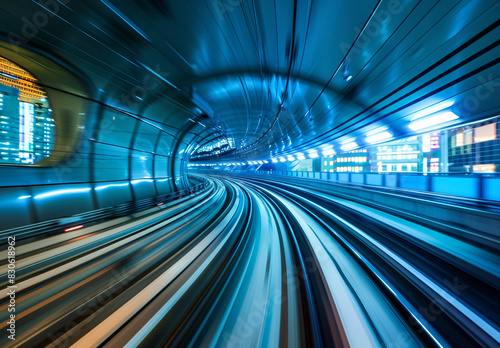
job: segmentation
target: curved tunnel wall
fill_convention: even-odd
[[[85,81],[85,75],[68,69],[39,53],[18,47],[15,53],[5,44],[0,44],[0,55],[19,63],[35,75],[46,89],[56,123],[56,135],[51,157],[35,165],[26,166],[14,165],[0,165],[0,230],[67,216],[170,193],[192,186],[186,175],[185,149],[196,136],[179,128],[174,132],[124,109],[110,106],[108,98],[99,95],[104,91]],[[164,109],[166,120],[170,110]],[[148,115],[148,109],[140,111]]]

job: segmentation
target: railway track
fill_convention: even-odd
[[[439,347],[472,346],[495,347],[500,345],[498,291],[500,284],[498,241],[483,242],[459,237],[449,229],[431,229],[399,214],[323,192],[266,180],[235,177],[213,177],[206,191],[134,215],[115,219],[63,234],[49,234],[45,237],[24,235],[17,243],[16,342],[8,341],[4,335],[0,344],[7,347],[164,347],[199,347],[210,346],[233,347],[348,347]],[[5,292],[0,295],[1,329],[6,331],[8,298]],[[7,287],[6,273],[0,279],[2,286]]]

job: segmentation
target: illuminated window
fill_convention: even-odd
[[[495,123],[484,126],[480,127],[479,127],[474,130],[474,141],[475,143],[488,141],[495,140],[496,138],[496,123]]]
[[[46,94],[42,87],[38,85],[37,80],[29,73],[14,63],[0,56],[0,96],[2,119],[7,120],[1,125],[2,139],[13,145],[4,153],[0,154],[0,163],[34,164],[50,156],[53,140],[52,135],[45,128],[54,126],[52,118],[48,117],[51,113]],[[33,150],[41,147],[48,150],[42,154]],[[47,119],[41,122],[35,121]]]

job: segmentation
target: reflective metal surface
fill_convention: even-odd
[[[194,154],[196,146],[222,135],[243,159],[318,146],[325,143],[340,144],[345,140],[358,138],[357,145],[364,145],[362,135],[383,124],[397,137],[413,133],[408,126],[414,114],[443,101],[451,102],[451,110],[460,117],[446,124],[457,124],[498,114],[498,2],[494,1],[326,1],[211,1],[155,2],[102,0],[94,1],[48,2],[45,9],[41,3],[26,1],[3,4],[0,31],[22,45],[35,46],[75,66],[92,84],[93,97],[107,104],[139,114],[141,118],[157,121],[169,136],[175,136],[179,151],[193,144],[185,155]],[[105,142],[112,136],[114,141],[152,151],[166,151],[156,147],[155,130],[143,125],[136,127],[122,122],[112,134],[99,134],[99,140]],[[95,126],[102,130],[103,120],[110,117],[106,112]],[[198,123],[200,114],[208,120]]]
[[[499,302],[500,278],[498,180],[495,176],[382,173],[394,164],[373,166],[375,172],[368,174],[368,153],[363,154],[365,166],[347,166],[334,174],[334,155],[382,142],[447,128],[457,147],[472,146],[472,129],[450,130],[480,120],[489,122],[500,113],[500,1],[338,0],[45,0],[3,0],[0,9],[0,55],[33,73],[47,94],[56,124],[53,155],[34,166],[0,165],[0,262],[4,270],[0,276],[2,289],[16,284],[16,324],[8,312],[13,297],[7,291],[0,292],[0,328],[5,334],[14,324],[16,340],[0,335],[1,346],[146,347],[163,346],[296,347],[499,347],[500,341]],[[226,162],[228,171],[241,167],[256,172],[264,164],[284,175],[196,177],[186,175],[189,160],[191,165]],[[496,125],[482,125],[489,128],[474,144],[477,154],[487,154],[496,138]],[[306,179],[288,176],[288,164],[301,159],[312,160]],[[436,156],[433,169],[448,168],[447,139],[444,164]],[[496,171],[494,161],[479,163],[478,171]],[[430,150],[417,150],[419,161],[433,158]],[[14,235],[18,245],[5,245]],[[15,272],[8,266],[15,255]]]

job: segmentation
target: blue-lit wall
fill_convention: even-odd
[[[65,160],[55,165],[35,166],[0,166],[0,229],[11,228],[41,221],[63,217],[169,193],[186,188],[191,185],[185,174],[186,161],[182,159],[174,159],[172,152],[177,139],[161,132],[152,126],[137,119],[129,117],[105,107],[90,104],[80,143],[74,150],[67,153]]]
[[[45,83],[61,89],[48,89],[47,94],[56,121],[54,146],[51,157],[34,166],[11,165],[5,164],[0,165],[0,230],[114,206],[124,203],[171,193],[192,186],[185,172],[187,147],[198,137],[195,129],[186,129],[194,124],[172,107],[159,106],[153,107],[150,101],[135,104],[117,103],[123,91],[110,89],[108,93],[102,88],[98,88],[83,75],[67,71],[54,63],[54,71],[61,70],[61,86],[56,78]],[[37,73],[37,65],[33,64],[30,69],[40,77],[40,82],[44,82],[43,70]],[[20,65],[27,66],[29,62],[19,61]],[[73,89],[72,93],[65,93],[69,86]],[[38,56],[40,62],[45,58]],[[176,111],[176,117],[171,116]]]

